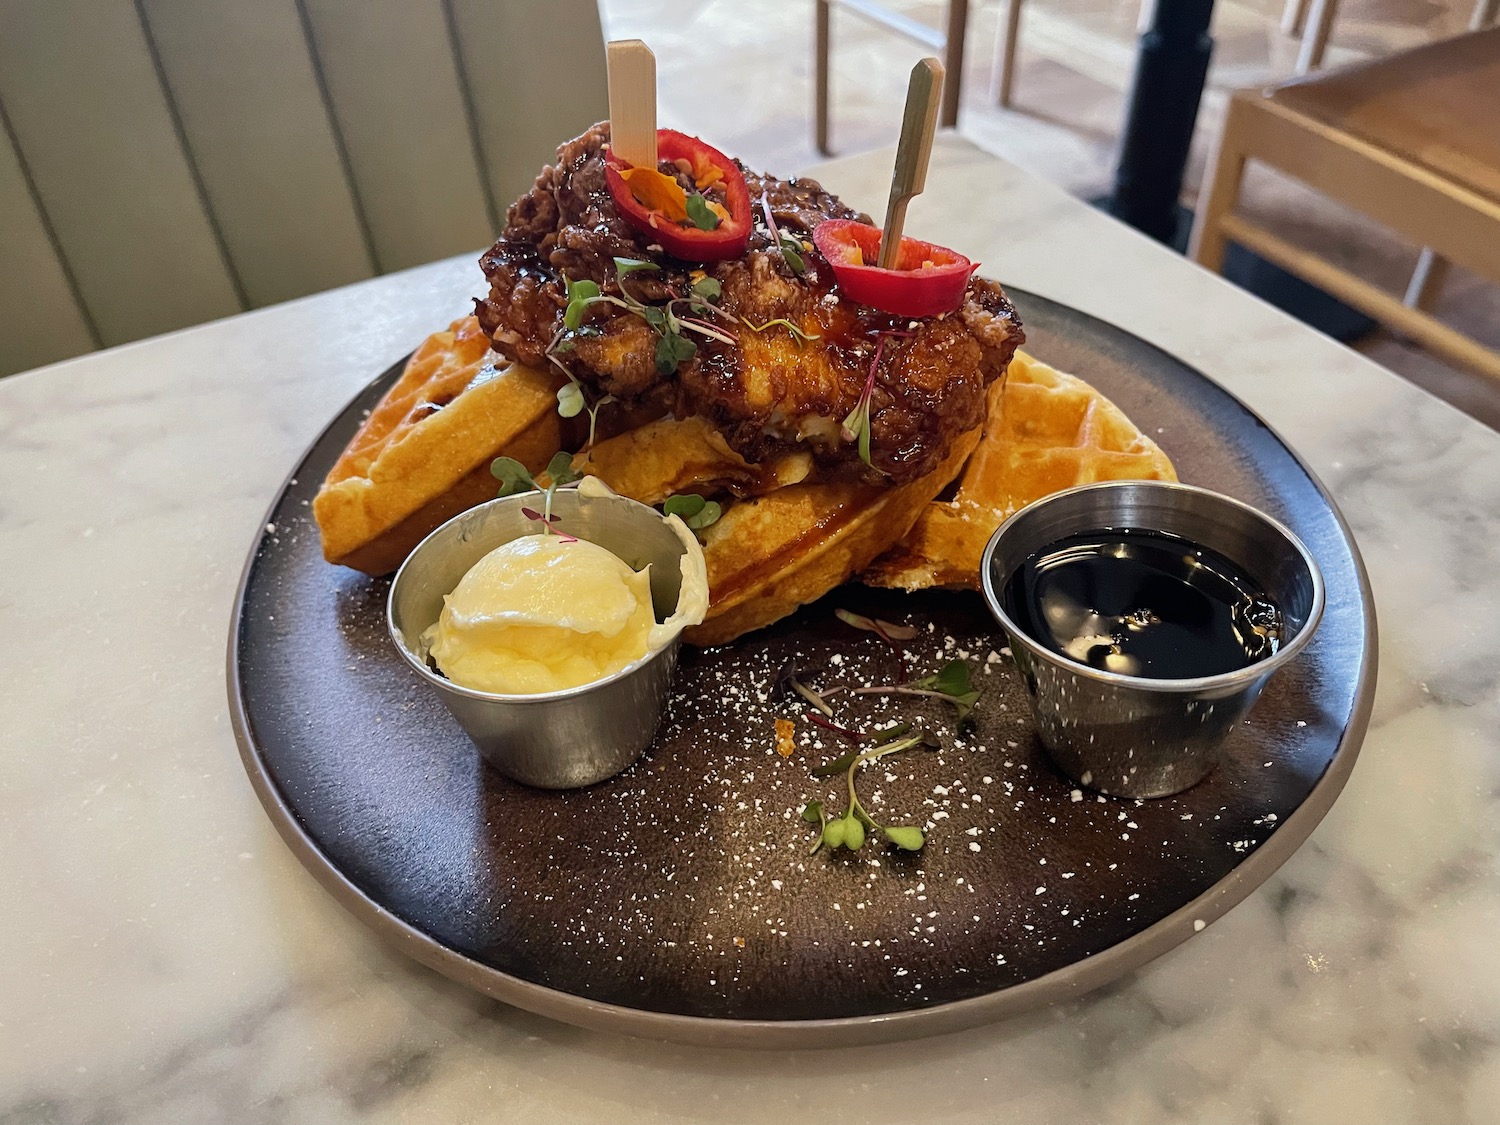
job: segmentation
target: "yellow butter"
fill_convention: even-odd
[[[650,591],[649,568],[636,573],[613,553],[591,542],[552,535],[532,535],[513,540],[488,553],[465,574],[446,601],[437,623],[422,638],[442,673],[455,683],[480,691],[504,694],[536,694],[580,686],[609,676],[647,655],[656,627]]]

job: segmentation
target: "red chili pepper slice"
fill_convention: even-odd
[[[606,161],[606,182],[617,209],[627,221],[660,244],[667,253],[687,261],[704,262],[735,258],[745,254],[752,229],[752,211],[748,188],[738,166],[727,156],[696,138],[664,128],[657,133],[658,156],[662,161],[685,161],[699,193],[703,193],[707,207],[719,218],[714,229],[702,229],[686,216],[686,193],[674,179],[653,169],[637,169],[617,159],[611,151]],[[706,190],[718,185],[723,191],[723,204],[715,203]]]
[[[902,237],[895,269],[882,269],[872,263],[878,261],[883,231],[875,227],[850,220],[826,220],[813,229],[813,242],[832,268],[836,280],[848,298],[896,315],[915,317],[940,315],[961,306],[969,278],[979,265],[949,249],[909,237]]]

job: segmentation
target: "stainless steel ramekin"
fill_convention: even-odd
[[[1120,481],[1081,486],[1045,498],[1012,515],[989,540],[981,564],[981,579],[988,606],[1010,638],[1013,656],[1030,695],[1035,723],[1043,744],[1057,767],[1082,785],[1112,795],[1146,798],[1170,795],[1196,784],[1218,764],[1225,738],[1252,705],[1272,674],[1305,648],[1320,621],[1325,602],[1324,582],[1312,554],[1284,525],[1244,503],[1200,488],[1175,483]],[[1102,671],[1064,657],[1025,634],[1007,614],[1000,595],[1010,577],[1029,555],[1070,534],[1102,529],[1168,532],[1215,550],[1243,568],[1282,610],[1285,632],[1280,649],[1270,657],[1231,672],[1191,679],[1155,679]]]
[[[430,663],[420,636],[439,618],[445,597],[480,558],[503,543],[539,531],[541,525],[523,514],[522,508],[542,509],[542,494],[533,492],[487,502],[447,521],[419,544],[396,573],[388,600],[388,626],[397,648],[410,666],[435,689],[488,763],[511,779],[539,788],[558,789],[591,785],[614,775],[633,763],[650,743],[663,710],[681,636],[603,680],[565,690],[527,695],[496,694],[465,688],[443,677]],[[550,508],[560,530],[608,549],[636,570],[651,564],[651,592],[657,620],[664,621],[677,609],[686,545],[656,510],[620,496],[581,496],[575,489],[557,491]]]

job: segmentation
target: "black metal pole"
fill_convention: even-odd
[[[1126,115],[1114,185],[1105,209],[1158,241],[1172,242],[1178,226],[1177,206],[1183,175],[1214,43],[1208,33],[1214,0],[1158,0],[1151,28],[1142,35]]]

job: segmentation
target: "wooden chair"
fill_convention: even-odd
[[[1295,69],[1297,74],[1304,74],[1321,67],[1326,48],[1337,13],[1338,0],[1286,0],[1281,23],[1283,33],[1301,40]],[[1500,13],[1500,0],[1477,0],[1467,28],[1473,32],[1493,24]]]
[[[1265,163],[1368,215],[1421,246],[1428,264],[1448,260],[1500,285],[1500,27],[1412,49],[1384,59],[1318,74],[1264,90],[1238,91],[1232,98],[1197,216],[1189,253],[1201,264],[1220,271],[1228,240],[1242,245],[1453,362],[1500,380],[1500,355],[1433,318],[1427,310],[1434,287],[1431,277],[1414,279],[1407,302],[1294,245],[1234,212],[1245,166],[1250,159]]]
[[[964,47],[968,12],[968,0],[948,0],[944,30],[939,31],[870,0],[815,0],[814,53],[814,110],[815,144],[821,155],[833,155],[830,140],[830,79],[832,40],[832,9],[840,7],[923,46],[942,57],[945,70],[943,94],[939,123],[943,127],[956,127],[962,81]]]
[[[543,19],[529,0],[91,0],[4,0],[0,13],[0,374],[479,248],[491,242],[510,202],[527,187],[560,141],[608,115],[604,50],[596,0],[552,0]]]
[[[1016,62],[1019,45],[1023,0],[1005,0],[1005,16],[998,29],[990,88],[990,99],[1000,107],[1007,108],[1011,105],[1016,71]],[[1149,30],[1154,20],[1156,0],[1141,0],[1137,17],[1137,33],[1142,34]]]

